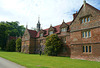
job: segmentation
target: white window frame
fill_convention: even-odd
[[[91,31],[89,30],[85,31],[84,32],[83,30],[82,35],[83,38],[87,38],[91,37]],[[89,33],[90,31],[90,35],[89,37]],[[84,33],[84,37],[83,35]],[[87,37],[86,35],[87,33]]]
[[[66,32],[66,28],[61,28],[61,32]]]
[[[49,35],[53,34],[53,31],[51,31],[50,30]]]

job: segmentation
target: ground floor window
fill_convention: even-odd
[[[91,53],[92,51],[92,46],[83,46],[82,49],[83,49],[83,53]]]

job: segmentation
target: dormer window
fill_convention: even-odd
[[[53,34],[53,31],[51,31],[50,30],[49,35]]]
[[[42,34],[41,32],[40,37],[43,37],[43,33]]]
[[[64,32],[66,31],[66,28],[61,28],[61,31]]]

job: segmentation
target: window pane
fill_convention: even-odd
[[[84,19],[82,19],[82,23],[84,23]]]
[[[65,27],[64,29],[64,33],[66,31]]]
[[[66,31],[66,28],[62,28],[61,31],[64,32]]]
[[[88,52],[88,46],[86,46],[86,52]]]
[[[91,37],[91,32],[89,30],[89,37]]]
[[[88,16],[88,21],[89,23],[90,19]]]
[[[50,31],[49,33],[50,35],[53,34],[53,31]]]
[[[87,32],[86,30],[85,35],[87,38]]]
[[[83,52],[85,52],[85,46],[83,46]]]
[[[85,22],[87,22],[87,18],[85,18]]]
[[[89,46],[89,52],[91,52],[91,46]]]
[[[84,32],[82,32],[82,36],[84,39]]]

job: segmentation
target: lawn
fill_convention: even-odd
[[[0,57],[2,57],[14,62],[24,66],[28,68],[100,68],[100,62],[92,61],[83,60],[71,59],[68,57],[57,57],[47,56],[43,55],[41,56],[37,54],[26,54],[15,52],[8,52],[0,51]]]

